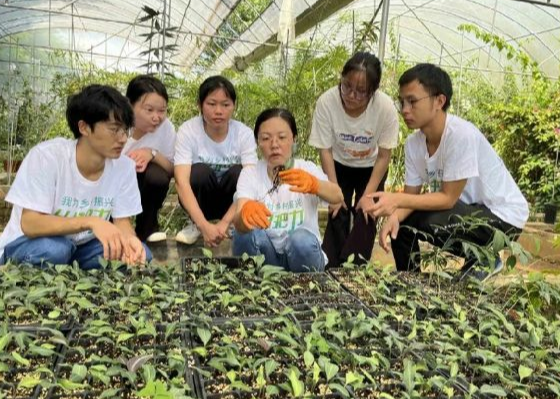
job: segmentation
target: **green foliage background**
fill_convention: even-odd
[[[478,28],[465,25],[460,28],[502,51],[526,73],[521,78],[510,70],[504,72],[503,84],[498,85],[489,81],[480,73],[469,68],[461,70],[449,70],[454,83],[454,95],[451,111],[474,123],[487,137],[502,158],[528,200],[538,208],[545,203],[559,200],[551,197],[553,192],[560,193],[560,172],[555,164],[556,150],[560,145],[560,137],[554,134],[554,129],[560,127],[560,82],[545,79],[539,72],[537,65],[523,53],[513,48],[496,36],[481,32]],[[234,117],[252,128],[257,115],[267,107],[285,106],[295,114],[300,134],[298,156],[318,162],[317,151],[307,144],[316,99],[325,91],[338,83],[339,74],[350,53],[344,47],[336,47],[318,55],[311,43],[303,43],[302,49],[295,52],[289,70],[284,72],[279,66],[275,76],[263,72],[267,66],[264,62],[251,67],[242,73],[230,71],[223,73],[234,82],[238,95],[237,109]],[[71,136],[64,119],[64,109],[67,96],[87,84],[100,83],[112,85],[123,91],[134,74],[122,72],[108,72],[91,65],[81,68],[90,72],[59,75],[52,81],[51,97],[47,102],[36,99],[31,90],[23,90],[17,128],[24,151],[40,141],[57,136]],[[165,83],[170,94],[169,117],[177,128],[185,121],[198,113],[196,97],[201,78],[189,80],[174,76],[166,76]],[[401,122],[400,146],[394,150],[389,180],[394,188],[401,187],[404,175],[404,163],[403,144],[409,132]],[[391,61],[384,66],[381,89],[396,98],[399,76],[411,64]],[[7,136],[7,101],[0,101],[0,122],[2,143]],[[67,61],[76,65],[84,61],[74,58]],[[60,55],[69,58],[76,56]]]

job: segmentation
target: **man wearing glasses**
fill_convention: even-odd
[[[452,86],[449,74],[433,64],[420,64],[404,72],[399,81],[399,98],[396,104],[407,126],[417,130],[407,138],[405,146],[405,193],[375,193],[369,196],[376,202],[370,202],[367,211],[375,217],[386,216],[386,220],[380,232],[379,240],[382,248],[388,251],[387,237],[391,235],[391,246],[397,270],[419,270],[420,261],[418,240],[426,240],[439,247],[444,247],[454,254],[466,258],[461,275],[471,274],[481,279],[487,277],[486,271],[472,268],[475,264],[495,264],[494,273],[503,267],[497,253],[493,259],[477,259],[472,252],[466,252],[464,243],[485,246],[491,242],[497,229],[513,240],[519,235],[528,217],[528,204],[500,158],[482,133],[472,124],[447,112],[452,96]]]
[[[71,264],[76,260],[82,269],[100,268],[100,257],[132,265],[151,260],[151,254],[136,236],[129,218],[142,212],[136,177],[134,161],[121,154],[134,121],[133,111],[127,99],[112,87],[97,85],[91,85],[69,98],[66,112],[67,122],[76,139],[56,138],[42,143],[32,148],[26,157],[6,198],[13,206],[10,220],[0,239],[0,266],[8,261],[42,266],[47,263],[56,264]]]
[[[339,85],[332,88],[320,96],[315,109],[309,143],[319,149],[322,166],[330,181],[340,186],[344,196],[344,202],[334,205],[329,205],[329,216],[322,247],[328,259],[328,267],[337,267],[350,256],[354,255],[354,262],[361,263],[369,261],[376,234],[376,224],[374,219],[364,212],[364,207],[372,201],[365,195],[379,191],[383,191],[392,149],[397,146],[399,126],[397,113],[389,96],[378,90],[381,78],[381,66],[379,60],[372,53],[358,52],[349,59],[343,68]],[[354,224],[350,226],[351,214],[354,218]]]

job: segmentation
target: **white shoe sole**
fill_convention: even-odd
[[[176,241],[184,244],[191,245],[195,243],[198,239],[199,236],[193,239],[194,238],[188,238],[181,235],[177,235],[175,238]]]
[[[148,242],[154,243],[157,242],[165,241],[167,238],[166,234],[162,232],[154,232],[156,233],[152,233],[146,240]]]

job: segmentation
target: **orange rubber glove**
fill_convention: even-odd
[[[316,177],[305,171],[301,169],[289,169],[279,173],[282,182],[291,185],[290,191],[296,192],[313,194],[317,194],[319,190],[319,181]]]
[[[253,200],[248,200],[241,209],[241,217],[244,224],[247,228],[251,230],[256,228],[267,229],[270,225],[269,216],[272,216],[272,212],[267,208],[264,203]]]

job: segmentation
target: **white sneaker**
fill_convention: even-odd
[[[178,232],[175,238],[176,241],[189,245],[194,244],[197,240],[201,233],[200,232],[194,223],[189,223],[185,228]]]
[[[166,240],[166,233],[162,232],[155,232],[153,233],[147,237],[146,241],[151,243],[160,242]]]

